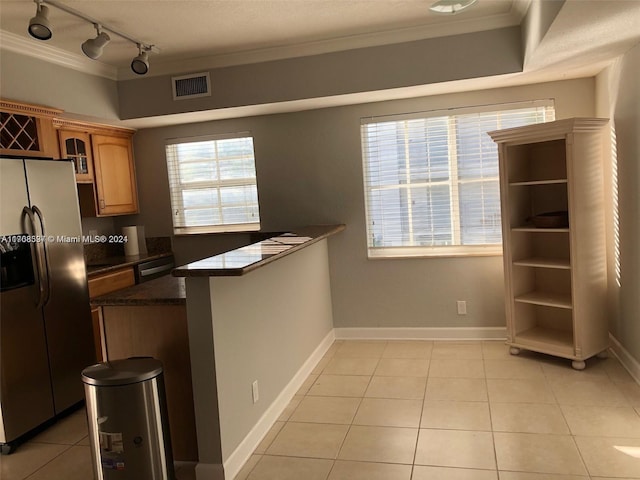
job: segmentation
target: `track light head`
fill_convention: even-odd
[[[29,20],[28,33],[38,40],[49,40],[52,36],[52,31],[48,17],[49,8],[45,3],[92,24],[97,31],[96,38],[91,38],[82,43],[81,48],[84,54],[91,59],[97,59],[102,55],[104,47],[111,41],[110,36],[103,29],[114,35],[134,44],[138,47],[139,54],[131,61],[131,70],[138,75],[145,75],[149,70],[149,52],[160,53],[155,45],[144,43],[116,29],[86,15],[56,0],[34,0],[37,6],[35,16]]]
[[[110,39],[109,35],[105,32],[101,31],[100,27],[96,24],[97,35],[95,38],[89,39],[84,42],[81,47],[84,54],[88,57],[95,60],[101,56],[103,51],[104,46],[105,46],[109,43]]]
[[[138,45],[139,51],[139,55],[132,60],[131,64],[131,68],[133,72],[139,75],[144,75],[149,71],[148,50],[141,45]]]
[[[30,19],[29,24],[28,31],[31,36],[39,40],[48,40],[53,36],[48,17],[48,7],[44,5],[40,2],[36,2],[37,6],[36,15]]]

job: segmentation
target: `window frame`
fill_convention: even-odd
[[[260,206],[257,182],[257,175],[254,136],[248,131],[224,134],[217,134],[188,137],[170,138],[165,140],[165,154],[170,195],[171,215],[174,235],[210,234],[259,231],[261,226],[260,219]],[[253,178],[224,179],[210,180],[199,182],[197,187],[189,188],[183,188],[179,185],[180,181],[180,172],[178,164],[178,154],[169,155],[169,149],[182,144],[208,142],[214,142],[233,139],[244,139],[251,138],[253,154],[253,167],[255,175]],[[220,210],[224,205],[220,197],[220,188],[233,186],[255,186],[257,199],[258,215],[258,222],[230,223],[225,223],[206,225],[186,225],[187,221],[184,215],[185,210],[182,193],[191,190],[204,187],[215,188]],[[219,172],[219,158],[210,159]],[[176,225],[175,218],[179,216],[183,225]],[[181,212],[181,214],[176,213],[176,209]],[[178,202],[177,206],[174,201]]]
[[[452,236],[461,242],[461,209],[459,203],[459,185],[493,181],[499,186],[499,171],[495,177],[476,179],[461,179],[458,174],[458,156],[455,131],[455,117],[464,115],[508,112],[510,110],[544,107],[552,117],[544,121],[551,121],[555,119],[555,103],[553,99],[542,99],[537,100],[455,108],[390,115],[365,117],[361,118],[361,141],[365,211],[367,259],[386,259],[477,256],[499,256],[503,254],[502,243],[459,245],[461,244],[431,246],[417,245],[387,246],[377,247],[370,244],[373,237],[370,198],[370,192],[381,187],[373,187],[369,182],[369,166],[367,157],[366,126],[371,124],[443,117],[447,117],[447,125],[449,177],[445,180],[437,181],[429,180],[424,184],[431,187],[437,183],[449,186],[449,196]],[[405,188],[408,192],[414,187],[419,186],[420,182],[389,186],[394,189]],[[409,210],[408,217],[411,218],[411,204],[407,202]]]

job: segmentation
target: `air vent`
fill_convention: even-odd
[[[203,73],[198,73],[175,77],[172,77],[173,99],[175,100],[188,99],[206,96],[210,96],[211,94],[210,76],[208,72]]]

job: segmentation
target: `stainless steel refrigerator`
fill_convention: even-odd
[[[7,453],[21,437],[83,400],[82,369],[95,362],[92,328],[79,210],[73,165],[69,160],[53,160],[0,158],[0,440],[2,452]]]

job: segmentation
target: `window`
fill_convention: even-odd
[[[166,145],[166,153],[169,178],[174,234],[226,232],[258,230],[260,226],[253,140],[249,134],[237,134],[232,136],[221,136],[201,138],[175,139]]]
[[[497,146],[485,132],[554,120],[553,104],[551,100],[489,107],[435,112],[363,120],[361,130],[363,153],[368,249],[369,257],[390,257],[489,254],[501,254],[500,195],[499,191]]]

